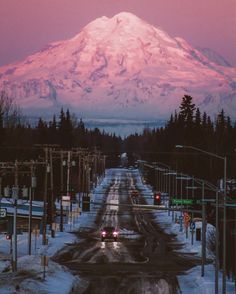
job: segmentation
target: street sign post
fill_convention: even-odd
[[[191,229],[191,245],[193,245],[193,241],[194,237],[195,229]]]
[[[189,214],[186,212],[184,214],[185,231],[186,233],[186,239],[188,239],[188,230],[189,222],[191,218]]]
[[[191,245],[193,245],[193,238],[196,226],[194,221],[190,221],[191,236]]]
[[[183,218],[185,218],[181,215],[182,216],[179,216],[180,230],[178,231],[182,232],[183,230]]]
[[[190,229],[193,230],[194,230],[196,226],[194,221],[191,221],[190,224]]]

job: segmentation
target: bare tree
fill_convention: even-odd
[[[20,124],[22,125],[25,124],[26,120],[22,113],[20,108],[19,107],[12,98],[8,97],[8,95],[3,91],[1,91],[0,94],[0,116],[2,117],[3,125],[4,128],[11,128],[16,126]]]

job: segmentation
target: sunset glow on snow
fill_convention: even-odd
[[[0,34],[1,38],[0,55],[0,65],[6,64],[24,57],[37,51],[42,48],[47,44],[59,40],[68,39],[79,33],[82,28],[90,22],[97,18],[104,16],[111,17],[119,12],[126,11],[133,13],[156,27],[160,27],[174,37],[178,36],[183,38],[195,46],[206,47],[210,48],[221,54],[232,63],[236,65],[236,4],[235,0],[206,0],[191,1],[187,0],[131,0],[127,1],[121,0],[89,0],[85,1],[81,0],[19,0],[1,0],[0,7]]]

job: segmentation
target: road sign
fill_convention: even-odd
[[[214,199],[204,198],[206,199],[196,200],[196,204],[197,204],[201,205],[205,203],[205,204],[208,203],[215,203],[215,199]]]
[[[184,219],[185,225],[188,224],[191,218],[189,214],[188,213],[184,213]]]
[[[7,214],[7,209],[5,208],[0,208],[0,218],[5,218]]]
[[[65,207],[70,207],[70,201],[71,199],[70,195],[64,195],[66,196],[62,196],[62,206]]]
[[[193,204],[193,200],[191,199],[178,199],[174,198],[173,200],[172,198],[172,204],[177,204],[192,205]]]
[[[190,224],[190,229],[193,230],[194,230],[196,226],[195,223],[196,222],[191,221]]]

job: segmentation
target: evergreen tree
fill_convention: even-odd
[[[0,103],[0,146],[4,141],[4,133],[3,120],[4,112]]]
[[[59,142],[62,147],[63,148],[68,149],[72,147],[73,145],[73,127],[69,110],[67,108],[66,114],[65,114],[63,109],[61,109],[60,117],[58,134],[59,136]]]
[[[226,136],[226,119],[223,108],[219,114],[218,114],[216,122],[215,137],[216,135],[216,151],[217,153],[221,153],[224,148]]]
[[[61,108],[61,110],[59,118],[59,130],[61,133],[63,129],[65,124],[65,114],[63,108]]]
[[[39,144],[47,144],[48,142],[48,130],[46,122],[43,121],[41,117],[40,116],[37,127],[36,128],[36,142]]]
[[[216,128],[217,130],[222,131],[225,129],[226,125],[226,120],[223,108],[220,113],[219,113],[217,117]]]
[[[69,148],[71,148],[73,145],[73,125],[71,117],[69,110],[70,109],[67,109],[66,114],[66,126],[67,142],[66,147]]]
[[[76,133],[75,139],[77,143],[77,145],[84,148],[88,147],[86,132],[85,126],[83,120],[82,122],[82,117],[79,122],[75,131]]]
[[[49,138],[50,144],[58,144],[58,136],[57,131],[58,133],[57,126],[56,117],[54,114],[53,119],[53,120],[49,122],[49,129],[48,127]]]
[[[193,130],[194,120],[193,122],[194,117],[195,105],[192,101],[192,97],[188,95],[184,95],[180,107],[179,120],[179,134],[182,138],[182,143],[180,144],[190,145],[194,143],[194,137]]]
[[[62,108],[60,113],[59,120],[58,137],[59,135],[59,143],[63,149],[64,147],[65,149],[66,143],[66,135],[67,137],[66,130],[66,121],[65,114],[63,108]]]
[[[207,127],[207,116],[206,112],[204,112],[202,118],[202,125],[203,129],[206,129]]]
[[[192,127],[194,114],[195,108],[195,104],[191,102],[193,98],[192,97],[188,95],[184,95],[184,96],[182,99],[182,101],[180,107],[180,119],[184,122],[184,126],[188,127]]]
[[[193,135],[194,141],[193,139],[193,144],[200,147],[202,146],[203,138],[203,130],[202,125],[201,114],[199,108],[197,108],[196,111],[194,123],[194,127],[193,131],[194,137]]]
[[[195,126],[198,128],[200,128],[201,124],[201,114],[199,108],[196,109],[195,120]]]

